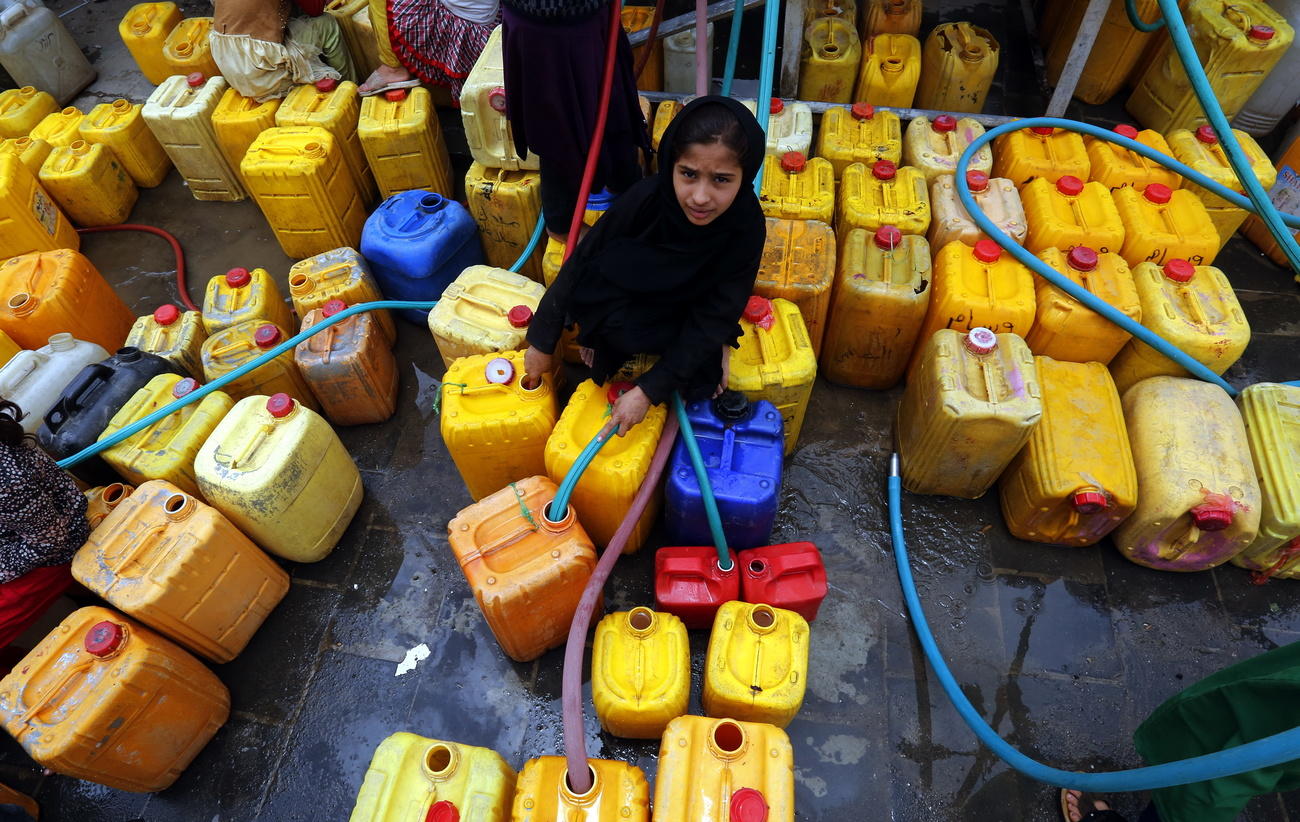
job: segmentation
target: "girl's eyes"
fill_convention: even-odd
[[[722,185],[726,185],[731,182],[731,178],[724,176],[715,176],[714,179],[715,184]]]

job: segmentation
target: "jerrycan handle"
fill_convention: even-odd
[[[500,303],[487,298],[477,296],[468,291],[463,291],[459,298],[461,300],[481,308],[489,309],[498,312],[504,316],[507,313],[508,309]]]
[[[94,659],[88,659],[83,664],[71,666],[65,670],[53,686],[45,690],[21,715],[20,720],[25,723],[43,711],[51,700],[62,695],[74,678],[84,677],[94,665]]]
[[[55,406],[46,414],[44,421],[51,430],[58,430],[74,412],[86,407],[90,399],[101,389],[113,372],[112,368],[101,362],[85,367],[64,392]]]
[[[256,451],[269,436],[272,426],[268,424],[264,424],[258,428],[256,435],[250,438],[245,444],[244,448],[234,456],[233,456],[228,465],[232,469],[238,469],[242,463],[248,459],[250,455]]]
[[[140,555],[155,547],[162,537],[167,527],[166,523],[160,523],[150,528],[144,535],[133,541],[131,548],[126,552],[118,557],[116,563],[110,566],[114,573],[119,574],[127,567],[136,561]],[[164,504],[170,504],[170,495]]]

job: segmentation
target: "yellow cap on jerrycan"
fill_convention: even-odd
[[[764,722],[783,729],[791,722],[801,707],[807,682],[809,643],[809,625],[799,613],[766,605],[733,601],[724,603],[715,617],[705,662],[702,702],[706,714],[716,717],[729,717],[752,722]]]
[[[799,78],[798,95],[801,100],[837,103],[848,103],[852,101],[858,66],[861,59],[861,43],[852,22],[833,17],[822,17],[807,25],[804,32]]]
[[[212,56],[209,44],[213,21],[213,17],[189,17],[181,20],[172,30],[165,39],[161,58],[170,68],[170,74],[183,76],[198,72],[208,77],[221,75],[221,71]]]
[[[474,162],[465,177],[467,207],[478,226],[488,264],[498,268],[510,268],[527,246],[541,212],[540,176],[537,172],[489,168]],[[536,249],[517,272],[537,282],[543,282],[542,261],[545,247]]]
[[[9,259],[22,255],[51,251],[62,248],[79,249],[79,235],[66,216],[42,187],[37,176],[14,152],[0,150],[0,225],[4,226],[0,234],[0,258]]]
[[[941,248],[951,242],[958,241],[972,246],[986,236],[970,216],[958,196],[954,175],[941,175],[930,185],[931,222],[927,237],[932,248]],[[992,178],[982,171],[968,171],[965,179],[973,197],[986,216],[1018,243],[1023,243],[1027,230],[1027,220],[1019,193],[1013,183],[1004,177]]]
[[[864,40],[883,34],[903,34],[916,36],[919,32],[923,10],[923,0],[865,0],[860,18],[861,22],[860,31]]]
[[[675,615],[638,607],[630,611],[607,614],[597,625],[593,643],[591,670],[593,704],[602,726],[607,732],[619,737],[645,739],[659,738],[670,721],[686,713],[689,706],[691,672],[689,640],[685,626]]]
[[[959,158],[969,144],[985,133],[984,127],[976,120],[967,117],[959,118],[944,114],[935,117],[933,121],[924,116],[915,118],[910,121],[904,135],[903,148],[903,161],[906,165],[920,169],[929,184],[940,176],[954,174]],[[973,155],[966,169],[991,173],[993,158],[991,149],[986,144]]]
[[[794,822],[795,815],[793,751],[787,735],[782,729],[767,724],[686,715],[671,721],[661,741],[654,805],[656,817],[666,820],[690,820],[694,822],[733,822],[759,820],[770,822]]]
[[[8,153],[18,158],[33,174],[39,177],[40,168],[53,149],[50,145],[43,140],[24,137],[10,138],[0,141],[0,153]]]
[[[1135,508],[1138,488],[1120,396],[1104,364],[1093,362],[1063,362],[1039,355],[1034,360],[1041,390],[1042,416],[1025,445],[1002,474],[999,484],[1001,509],[1009,531],[1018,538],[1048,544],[1082,546],[1095,544],[1117,527]]]
[[[358,129],[360,106],[358,88],[355,83],[327,78],[310,85],[297,85],[287,94],[276,113],[276,126],[318,127],[327,130],[332,136],[364,207],[373,202],[376,190],[375,179],[366,158]]]
[[[116,225],[126,221],[138,197],[138,190],[131,178],[119,163],[113,151],[105,146],[78,139],[68,146],[55,148],[42,166],[39,177],[42,185],[74,222],[82,226]]]
[[[287,339],[288,335],[278,325],[260,320],[248,320],[218,331],[204,342],[201,353],[206,381],[211,382],[261,356]],[[260,394],[269,395],[285,393],[315,412],[320,407],[294,362],[292,350],[288,350],[255,369],[240,375],[224,387],[233,398],[242,399]]]
[[[72,106],[68,106],[60,110],[53,112],[44,117],[37,125],[33,127],[28,135],[34,139],[42,139],[53,147],[65,147],[80,139],[79,127],[84,114],[78,109]]]
[[[1113,193],[1114,204],[1124,226],[1124,242],[1119,252],[1132,267],[1147,261],[1159,265],[1171,259],[1184,259],[1198,266],[1212,263],[1223,243],[1203,203],[1188,189],[1171,190],[1162,184],[1152,183],[1140,192],[1133,188],[1120,188]]]
[[[7,139],[28,136],[33,129],[49,115],[59,110],[56,100],[47,92],[38,90],[31,85],[0,92],[0,136]]]
[[[885,225],[893,225],[906,234],[925,235],[930,226],[931,208],[926,178],[918,169],[908,166],[898,167],[888,160],[880,160],[868,167],[864,164],[856,163],[845,169],[840,187],[837,226],[842,233],[856,227],[874,231]]]
[[[384,739],[376,749],[362,783],[349,822],[382,822],[405,819],[436,822],[458,822],[463,819],[487,822],[510,822],[510,809],[516,782],[516,773],[495,750],[418,736],[408,732],[397,732]]]
[[[368,311],[347,318],[299,343],[294,350],[294,363],[320,404],[322,412],[334,425],[350,425],[380,422],[388,419],[395,412],[398,384],[398,372],[390,341]],[[310,311],[303,319],[302,330],[306,331],[318,323],[347,309],[347,304],[338,299],[327,302],[324,307]]]
[[[1232,558],[1233,564],[1257,572],[1260,578],[1295,578],[1300,572],[1300,387],[1273,383],[1260,383],[1243,388],[1237,399],[1261,492],[1260,522],[1257,537],[1245,550]]]
[[[526,348],[525,337],[528,326],[545,290],[542,285],[514,272],[483,265],[467,267],[446,289],[428,316],[428,326],[446,367],[461,357]]]
[[[770,299],[783,298],[798,306],[805,322],[814,353],[819,353],[836,270],[836,250],[835,235],[829,225],[816,221],[768,219],[766,239],[754,288],[755,294]]]
[[[835,202],[835,190],[834,169],[828,161],[820,157],[808,158],[798,152],[788,152],[780,158],[768,154],[764,160],[764,172],[759,199],[765,216],[783,219],[810,219],[829,224],[833,218]]]
[[[282,102],[281,98],[272,98],[260,103],[251,98],[245,97],[232,88],[226,88],[211,115],[211,125],[221,152],[230,166],[238,172],[242,161],[249,148],[262,132],[275,126],[275,115]]]
[[[977,113],[981,111],[998,66],[1000,45],[991,32],[967,22],[939,24],[928,36],[923,46],[923,65],[916,100],[917,108],[945,111]]]
[[[171,161],[144,121],[142,115],[143,105],[118,98],[111,103],[99,103],[81,120],[78,128],[81,139],[91,143],[101,144],[108,148],[138,187],[155,187],[163,181],[172,167]]]
[[[1083,180],[1090,179],[1090,160],[1080,134],[1069,130],[1050,127],[1030,127],[1011,132],[994,139],[993,176],[1010,179],[1019,189],[1039,176],[1053,183],[1064,175],[1071,175]]]
[[[1035,275],[1037,310],[1033,326],[1024,339],[1036,355],[1059,361],[1109,363],[1129,340],[1131,335],[1112,322],[1086,307],[1044,278]],[[1101,254],[1086,246],[1076,246],[1067,252],[1054,248],[1044,250],[1037,255],[1056,271],[1108,304],[1135,322],[1141,322],[1143,311],[1129,267],[1119,255],[1110,252]]]
[[[132,6],[123,17],[118,26],[118,33],[124,44],[149,83],[157,85],[174,73],[170,64],[164,59],[163,52],[168,37],[172,31],[182,20],[182,16],[175,2],[144,2]]]
[[[1090,162],[1091,179],[1101,183],[1113,191],[1122,187],[1133,187],[1140,191],[1153,182],[1164,184],[1171,189],[1178,189],[1183,181],[1181,175],[1131,150],[1107,141],[1091,137],[1083,137]],[[1172,150],[1162,134],[1150,129],[1139,131],[1131,125],[1121,124],[1112,129],[1118,134],[1137,141],[1168,156],[1173,156]]]
[[[1203,124],[1193,131],[1177,130],[1168,135],[1169,144],[1176,159],[1234,191],[1240,191],[1241,186],[1212,127]],[[1186,189],[1195,195],[1205,207],[1220,239],[1220,247],[1228,241],[1246,219],[1248,212],[1189,180]],[[1263,188],[1270,189],[1275,184],[1277,174],[1272,162],[1255,140],[1245,132],[1234,128],[1233,132],[1248,160],[1252,171]]]
[[[420,86],[409,89],[394,89],[380,95],[362,98],[356,133],[382,199],[399,192],[416,189],[429,190],[449,196],[454,194],[454,183],[449,156],[429,90]]]
[[[28,254],[11,258],[0,264],[0,328],[26,349],[42,349],[53,335],[64,332],[72,333],[78,339],[97,344],[111,352],[121,347],[134,321],[134,315],[90,261],[78,252],[68,249],[59,249],[54,251]]]
[[[618,761],[587,759],[592,779],[591,786],[585,793],[579,794],[572,789],[564,756],[545,756],[529,760],[519,774],[511,818],[512,822],[553,822],[558,819],[567,822],[650,822],[649,785],[642,771],[635,766]]]
[[[1029,223],[1024,247],[1037,254],[1049,248],[1066,249],[1079,245],[1087,245],[1100,253],[1117,252],[1132,264],[1127,255],[1121,251],[1126,239],[1126,223],[1122,220],[1111,192],[1100,182],[1083,182],[1078,176],[1066,175],[1053,182],[1043,178],[1034,179],[1021,190],[1021,199]]]
[[[273,323],[282,329],[294,327],[291,310],[285,302],[273,278],[265,269],[237,267],[209,279],[204,295],[202,315],[205,331],[211,335],[242,322],[257,320]]]
[[[857,77],[853,99],[871,101],[875,104],[897,108],[908,108],[912,107],[920,75],[922,60],[921,44],[917,38],[908,34],[878,34],[867,40]]]
[[[741,317],[742,336],[737,349],[730,351],[730,388],[744,393],[751,401],[768,400],[780,411],[783,421],[786,455],[792,453],[799,437],[817,370],[817,361],[799,307],[784,299],[769,300],[760,296],[752,296]]]
[[[831,107],[823,114],[817,142],[817,155],[826,159],[832,164],[835,176],[839,178],[850,164],[857,163],[871,164],[884,159],[899,165],[901,160],[902,144],[900,120],[892,111],[877,111],[870,103],[856,102],[850,107]]]
[[[352,247],[340,247],[296,262],[289,268],[288,285],[294,311],[303,319],[312,310],[322,308],[332,300],[340,300],[350,305],[383,300],[384,296],[369,271],[365,259]],[[379,325],[389,343],[396,342],[396,332],[391,313],[385,308],[366,312]]]

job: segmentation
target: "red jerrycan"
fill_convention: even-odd
[[[741,595],[744,602],[766,604],[795,612],[811,623],[815,619],[819,608],[827,592],[827,577],[821,554],[811,541],[785,544],[765,546],[739,552],[738,562],[741,570]]]
[[[726,571],[721,570],[716,550],[713,546],[678,546],[660,548],[655,555],[655,596],[658,609],[678,616],[688,629],[710,629],[717,611],[723,603],[740,599],[740,577],[737,561],[733,558],[732,567]]]

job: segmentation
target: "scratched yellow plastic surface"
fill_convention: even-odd
[[[1227,159],[1221,142],[1208,144],[1199,140],[1193,132],[1185,129],[1169,132],[1168,139],[1173,157],[1217,182],[1235,191],[1243,189]],[[1231,204],[1200,186],[1188,181],[1186,189],[1195,195],[1206,208],[1220,239],[1220,247],[1228,241],[1249,215],[1247,211]],[[1252,171],[1265,190],[1271,189],[1276,182],[1277,173],[1271,160],[1251,135],[1234,128],[1233,132],[1248,160]]]
[[[511,267],[526,248],[541,211],[540,178],[538,172],[489,168],[476,162],[472,164],[465,178],[465,188],[468,208],[478,226],[488,264],[500,268]],[[549,242],[540,245],[518,271],[536,282],[543,282],[542,259]]]
[[[817,155],[829,161],[832,165],[836,178],[841,177],[845,169],[852,163],[873,163],[879,160],[887,160],[896,164],[901,162],[902,144],[900,120],[895,113],[888,111],[873,111],[870,117],[858,119],[846,108],[834,107],[823,114],[817,140]]]
[[[288,279],[290,295],[295,311],[300,318],[305,318],[310,311],[321,308],[332,299],[341,300],[350,306],[360,303],[383,300],[384,296],[368,270],[366,262],[354,248],[344,246],[296,262],[290,267]],[[397,339],[392,313],[385,309],[368,311],[382,330],[386,339],[391,342]]]
[[[982,111],[988,91],[998,68],[1000,45],[989,31],[966,22],[955,22],[938,25],[926,38],[923,48],[923,64],[915,104],[917,108],[954,112],[978,113]]]
[[[1114,203],[1124,226],[1124,242],[1119,252],[1132,267],[1144,262],[1162,264],[1173,258],[1185,259],[1198,266],[1212,264],[1222,244],[1215,226],[1202,202],[1189,189],[1172,190],[1170,200],[1163,204],[1153,202],[1133,188],[1121,188],[1113,193]]]
[[[670,721],[686,713],[689,706],[691,672],[689,643],[686,629],[679,618],[671,614],[639,607],[629,611],[608,614],[597,625],[593,642],[591,672],[592,697],[596,713],[604,729],[613,735],[626,738],[651,739],[659,738]]]
[[[811,108],[807,103],[783,101],[780,112],[772,113],[769,100],[769,123],[765,152],[779,157],[790,151],[797,151],[807,156],[812,156],[813,116]],[[750,99],[740,100],[744,106],[757,116],[757,101]]]
[[[846,168],[841,179],[836,226],[842,232],[855,228],[864,228],[873,231],[885,225],[893,225],[905,234],[925,235],[930,226],[931,208],[926,178],[918,169],[908,166],[897,167],[895,176],[888,180],[877,179],[869,166],[856,162]]]
[[[208,281],[202,305],[202,316],[205,329],[209,335],[239,323],[254,320],[270,322],[285,330],[294,326],[290,309],[271,275],[263,267],[249,270],[250,280],[247,285],[233,286],[228,283],[224,274],[214,276]]]
[[[830,226],[817,221],[779,220],[768,218],[766,240],[753,293],[770,299],[783,298],[798,306],[803,317],[814,352],[819,353],[836,272],[836,248],[835,235]]]
[[[1131,186],[1142,192],[1149,183],[1161,183],[1173,189],[1180,188],[1183,178],[1175,172],[1133,151],[1103,140],[1085,136],[1084,140],[1090,161],[1091,179],[1101,183],[1112,191],[1122,187]],[[1162,134],[1150,128],[1138,132],[1137,141],[1168,156],[1173,156],[1172,150]]]
[[[622,437],[614,435],[592,460],[573,491],[571,502],[578,512],[578,519],[593,542],[602,547],[609,543],[646,474],[667,414],[666,406],[651,406],[643,421]],[[573,465],[579,454],[608,421],[610,409],[607,386],[586,380],[574,391],[546,443],[544,459],[547,474],[558,486]],[[623,553],[632,553],[638,550],[652,527],[661,502],[660,492],[656,492],[628,538]]]
[[[784,299],[772,300],[775,321],[768,330],[741,319],[742,335],[739,348],[731,352],[729,388],[742,392],[752,401],[763,399],[773,403],[782,414],[786,455],[792,453],[799,437],[817,370],[817,362],[805,324],[797,306]]]
[[[941,248],[950,242],[958,241],[971,245],[986,236],[973,221],[958,197],[953,175],[941,175],[930,185],[931,220],[927,238],[933,248]],[[987,187],[982,191],[971,191],[973,196],[985,215],[1002,230],[1018,242],[1023,243],[1027,228],[1027,220],[1018,190],[1011,181],[1000,177],[988,179]]]
[[[1081,135],[1064,129],[1053,129],[1051,134],[1039,134],[1027,128],[1002,135],[994,140],[994,153],[993,176],[1010,179],[1019,188],[1036,178],[1043,178],[1053,183],[1062,176],[1069,175],[1085,180],[1090,179],[1090,160]]]
[[[1250,339],[1250,328],[1233,289],[1223,272],[1213,266],[1197,266],[1193,277],[1188,283],[1180,283],[1165,276],[1161,267],[1150,262],[1134,266],[1132,273],[1142,310],[1142,324],[1217,374],[1225,372],[1243,353]],[[1111,371],[1121,394],[1137,382],[1157,375],[1186,376],[1185,370],[1143,342],[1131,339],[1111,363]]]
[[[224,390],[237,400],[258,395],[271,395],[283,392],[315,411],[319,405],[293,359],[293,349],[289,349],[268,362],[251,371],[245,372],[224,386]],[[261,320],[249,320],[215,332],[204,341],[201,351],[205,382],[212,382],[267,352],[255,343],[254,337],[257,330],[268,323]],[[286,329],[278,327],[281,343],[289,337]]]
[[[349,81],[341,81],[330,91],[319,90],[313,85],[297,85],[289,92],[276,112],[276,126],[322,127],[332,135],[345,166],[354,183],[363,207],[374,200],[376,188],[374,176],[368,164],[358,131],[360,105],[357,85]]]
[[[654,822],[731,822],[728,801],[737,788],[748,787],[760,792],[768,808],[767,822],[795,822],[794,759],[790,740],[784,731],[771,725],[687,715],[673,720],[665,732],[661,743],[655,788]]]
[[[1025,445],[1003,473],[999,485],[1001,508],[1009,531],[1017,538],[1050,544],[1080,546],[1095,544],[1132,513],[1137,497],[1137,481],[1120,397],[1104,364],[1093,362],[1062,362],[1038,355],[1034,360],[1041,390],[1042,416]],[[1102,493],[1106,507],[1088,514],[1077,510],[1073,501],[1081,493]]]
[[[1300,572],[1300,558],[1293,553],[1279,566],[1282,553],[1294,539],[1300,538],[1300,387],[1270,383],[1258,383],[1242,389],[1237,400],[1242,416],[1256,474],[1259,481],[1262,501],[1258,534],[1254,542],[1231,560],[1234,564],[1253,570],[1275,569],[1272,576],[1294,579]]]
[[[1042,414],[1040,388],[1032,353],[1017,334],[997,334],[997,347],[988,354],[977,354],[966,348],[965,334],[945,327],[921,345],[921,357],[899,405],[896,423],[898,449],[902,463],[902,483],[911,492],[977,499],[989,489],[1031,435]]]
[[[1123,2],[1111,2],[1101,22],[1101,26],[1078,81],[1073,96],[1090,104],[1103,104],[1119,90],[1148,44],[1150,34],[1139,31],[1129,22]],[[1064,15],[1044,48],[1049,82],[1054,86],[1058,81],[1075,40],[1087,4],[1075,3],[1054,4]],[[1143,21],[1159,18],[1158,0],[1138,0],[1136,6]]]
[[[79,123],[80,138],[88,142],[101,144],[109,149],[138,187],[153,187],[159,185],[173,166],[171,161],[144,121],[142,115],[142,104],[134,104],[124,99],[119,99],[109,103],[97,104]]]
[[[1126,224],[1121,218],[1111,191],[1100,182],[1086,182],[1080,194],[1071,196],[1061,192],[1056,183],[1040,178],[1024,186],[1020,193],[1028,224],[1025,247],[1036,254],[1051,247],[1066,250],[1077,245],[1087,245],[1100,253],[1109,252],[1120,253],[1126,237]]]
[[[26,136],[47,116],[59,110],[56,100],[47,92],[38,90],[32,86],[25,86],[15,89],[10,89],[0,92],[0,138],[16,138]]]
[[[0,141],[0,153],[9,153],[18,158],[31,172],[35,176],[39,177],[39,171],[45,160],[52,151],[52,147],[43,140],[25,137],[11,138]]]
[[[649,822],[649,785],[642,771],[635,766],[618,761],[587,759],[595,778],[589,790],[581,795],[575,794],[566,783],[567,765],[564,756],[545,756],[529,760],[519,774],[512,809],[511,822],[632,822]]]
[[[247,196],[239,174],[239,166],[228,161],[216,136],[212,118],[228,86],[223,77],[210,77],[200,87],[189,87],[186,77],[177,75],[166,78],[150,96],[143,108],[144,119],[186,182],[191,194],[198,200],[225,201],[240,201]]]
[[[6,259],[34,252],[52,251],[60,248],[79,249],[79,236],[66,216],[41,186],[36,176],[12,153],[0,152],[0,256]]]
[[[170,69],[170,74],[186,76],[197,71],[207,77],[220,75],[221,71],[212,57],[209,42],[213,21],[213,17],[189,17],[181,20],[172,30],[165,40],[161,57]]]
[[[360,505],[363,491],[359,471],[328,422],[312,410],[297,404],[287,416],[276,418],[267,411],[267,396],[257,395],[238,401],[204,444],[195,461],[195,473],[203,496],[265,550],[291,561],[314,562],[329,555]]]
[[[929,118],[923,116],[912,119],[904,132],[902,157],[904,164],[920,169],[930,184],[941,175],[951,175],[955,173],[957,161],[967,146],[977,138],[985,133],[984,127],[974,119],[966,117],[957,118],[955,130],[947,132],[935,131]],[[985,145],[973,155],[966,169],[991,173],[993,157],[990,147]]]
[[[0,368],[23,349],[6,334],[0,330]]]
[[[512,308],[521,305],[535,311],[545,290],[542,285],[511,271],[477,264],[465,269],[446,289],[428,316],[428,326],[446,367],[461,357],[525,348],[526,327],[518,328],[511,325],[508,315]]]
[[[417,189],[433,191],[451,197],[455,188],[448,152],[429,91],[422,86],[410,89],[401,101],[388,101],[383,94],[362,99],[356,132],[382,199],[402,191]]]
[[[166,359],[185,373],[199,380],[204,379],[201,354],[203,344],[207,337],[199,311],[187,311],[181,313],[176,321],[168,325],[159,324],[151,314],[137,318],[126,338],[125,346],[138,348]]]
[[[280,98],[273,98],[261,103],[240,94],[234,88],[226,88],[211,115],[211,123],[220,151],[231,167],[237,171],[248,149],[262,132],[275,126],[275,116],[282,102]]]
[[[764,161],[764,173],[760,195],[760,200],[765,216],[774,218],[816,220],[829,224],[833,218],[835,203],[835,189],[834,170],[829,161],[819,157],[808,158],[803,169],[796,172],[788,172],[782,169],[782,158],[767,154]]]
[[[1077,301],[1044,278],[1035,276],[1037,310],[1034,324],[1024,339],[1034,354],[1062,361],[1109,363],[1130,339],[1130,334]],[[1142,307],[1129,267],[1119,255],[1112,253],[1099,254],[1097,267],[1091,271],[1080,271],[1068,264],[1066,254],[1052,247],[1037,255],[1056,271],[1112,306],[1135,322],[1140,322],[1143,316]]]
[[[110,148],[78,139],[69,146],[56,147],[43,164],[39,176],[41,184],[73,221],[83,227],[113,225],[125,223],[138,197],[138,189]]]
[[[37,125],[32,128],[28,135],[34,139],[40,139],[57,148],[67,146],[73,142],[80,139],[79,130],[80,122],[85,115],[72,105],[46,115]]]
[[[516,782],[516,773],[495,750],[419,736],[408,732],[397,732],[384,739],[376,749],[362,783],[349,822],[424,822],[431,807],[440,801],[453,804],[462,820],[481,820],[485,822],[510,822],[510,809]]]
[[[899,108],[912,107],[920,77],[922,62],[922,49],[919,39],[909,34],[887,34],[877,34],[865,43],[856,82],[853,99],[878,105]]]
[[[168,35],[182,21],[182,15],[174,2],[146,2],[133,5],[123,17],[118,26],[119,35],[141,71],[150,84],[157,85],[174,73],[171,67],[163,58],[163,51]]]
[[[853,22],[833,17],[823,17],[815,20],[805,27],[800,62],[798,96],[800,100],[839,103],[851,103],[862,53],[861,44]]]
[[[723,604],[715,617],[705,662],[702,705],[709,716],[770,724],[782,728],[791,722],[801,707],[808,678],[809,627],[804,618],[795,612],[767,605],[732,601]]]

